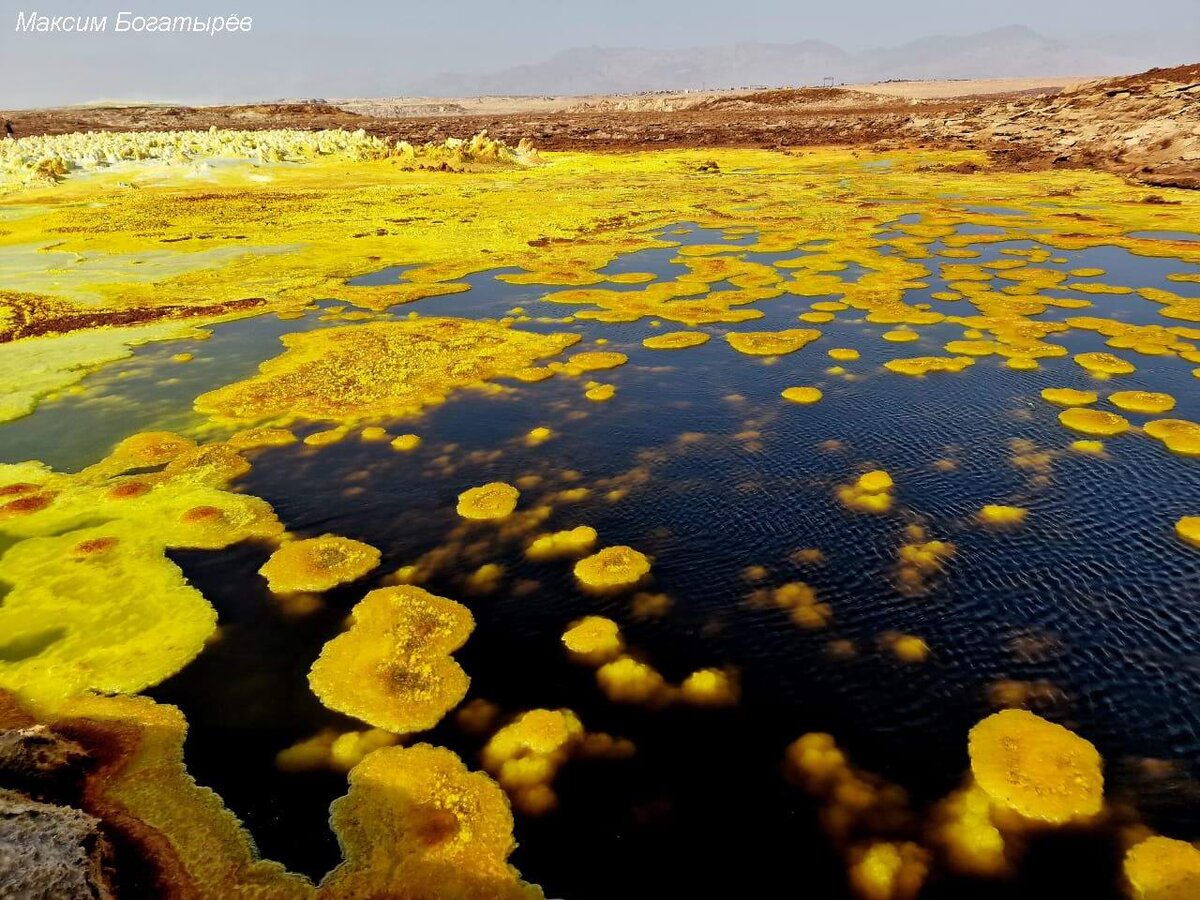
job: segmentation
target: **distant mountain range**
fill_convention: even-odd
[[[443,74],[414,87],[420,93],[433,96],[520,95],[578,95],[753,86],[794,86],[819,84],[827,77],[838,83],[857,83],[896,79],[925,79],[1123,74],[1150,67],[1152,60],[1082,47],[1073,47],[1042,36],[1024,26],[1012,26],[966,36],[933,36],[897,46],[852,53],[816,39],[787,44],[747,43],[669,50],[587,47],[566,50],[544,61],[480,75]]]

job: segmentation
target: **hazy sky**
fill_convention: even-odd
[[[567,48],[590,45],[671,48],[745,41],[792,42],[817,38],[853,51],[939,34],[963,34],[1020,23],[1044,35],[1077,45],[1091,44],[1158,58],[1168,65],[1200,58],[1200,0],[1006,0],[994,4],[973,0],[720,0],[419,0],[337,0],[73,0],[0,0],[0,109],[103,99],[164,99],[196,102],[287,97],[398,95],[442,72],[481,72],[539,60]],[[136,15],[253,16],[252,31],[234,35],[114,33],[116,14],[126,9]],[[108,31],[100,34],[30,34],[15,31],[18,13],[108,15]]]

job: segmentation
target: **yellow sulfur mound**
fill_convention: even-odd
[[[1134,900],[1190,900],[1200,896],[1200,850],[1188,843],[1159,836],[1152,836],[1138,843],[1127,852],[1123,865],[1124,874],[1133,890]]]
[[[988,504],[983,507],[978,514],[978,520],[985,525],[999,528],[1014,527],[1023,523],[1028,515],[1028,510],[1018,507],[995,504]]]
[[[971,769],[977,783],[996,806],[1016,813],[1025,818],[1051,824],[1061,824],[1098,814],[1103,804],[1103,779],[1101,757],[1092,744],[1062,727],[1025,710],[1009,709],[991,715],[972,728],[969,739]]]
[[[1070,449],[1076,452],[1087,455],[1100,456],[1104,454],[1104,446],[1103,442],[1091,440],[1076,440],[1070,444]]]
[[[839,501],[847,508],[858,512],[875,513],[885,513],[890,510],[892,503],[892,491],[894,483],[890,475],[884,470],[875,470],[862,475],[854,484],[839,486],[837,493]]]
[[[615,658],[624,650],[624,644],[617,623],[608,618],[597,616],[588,616],[573,623],[562,636],[562,641],[570,654],[575,660],[594,666],[598,666]]]
[[[865,900],[914,900],[919,894],[927,876],[930,862],[928,851],[913,842],[876,842],[864,847],[853,848],[849,855],[849,868],[850,882],[857,895]]]
[[[164,553],[175,548],[219,549],[249,538],[275,537],[283,529],[266,502],[225,489],[250,466],[227,444],[196,446],[194,442],[168,433],[147,433],[123,440],[106,458],[74,475],[59,474],[36,462],[0,466],[0,581],[9,587],[0,606],[0,685],[28,697],[66,697],[88,690],[129,693],[155,684],[189,663],[215,630],[215,613]]]
[[[394,449],[401,452],[410,452],[420,446],[421,442],[420,436],[415,434],[410,433],[398,436],[390,442],[390,446]]]
[[[537,709],[522,714],[494,734],[482,750],[483,767],[497,779],[519,810],[530,815],[541,815],[555,808],[557,801],[552,784],[562,766],[575,756],[623,758],[633,755],[635,748],[631,742],[602,733],[587,733],[578,717],[570,710]]]
[[[1046,388],[1041,391],[1041,397],[1048,402],[1059,406],[1072,407],[1086,406],[1095,403],[1098,399],[1098,393],[1068,388]]]
[[[340,536],[326,534],[316,538],[292,541],[283,544],[258,571],[267,580],[269,589],[276,594],[305,591],[322,592],[360,578],[378,566],[381,556],[379,551],[367,544]]]
[[[574,568],[575,577],[584,588],[598,591],[617,590],[634,586],[650,572],[650,560],[646,555],[627,546],[615,546],[606,548],[577,562]]]
[[[585,396],[587,400],[595,402],[604,402],[612,399],[615,395],[616,389],[614,385],[606,384],[592,383],[585,392]]]
[[[821,332],[814,329],[790,329],[777,332],[733,332],[726,335],[726,339],[732,348],[743,354],[762,356],[777,356],[796,352],[821,337]]]
[[[990,797],[968,778],[968,784],[939,802],[933,809],[931,832],[932,839],[945,853],[950,867],[959,872],[980,877],[994,877],[1007,874],[1010,868],[1004,836],[992,821]]]
[[[644,339],[642,345],[649,349],[662,350],[684,349],[705,344],[710,340],[710,335],[703,332],[680,331],[661,334]]]
[[[818,601],[816,590],[806,583],[798,581],[784,584],[775,588],[756,591],[749,597],[752,603],[758,605],[771,605],[788,611],[792,620],[797,626],[809,630],[816,630],[826,627],[832,618],[832,607],[827,603]]]
[[[308,420],[351,422],[363,419],[410,416],[445,400],[452,391],[516,373],[542,357],[553,356],[578,341],[578,335],[563,334],[541,335],[511,329],[489,322],[433,317],[371,323],[284,335],[285,353],[260,365],[258,375],[200,396],[195,402],[196,410],[221,420],[240,422]]]
[[[331,805],[331,823],[342,849],[343,861],[320,883],[318,900],[355,900],[390,897],[429,900],[541,900],[541,890],[520,880],[520,874],[506,861],[514,849],[512,812],[502,789],[485,774],[470,772],[451,750],[419,744],[409,748],[387,747],[370,754],[349,772],[349,792]]]
[[[849,348],[833,348],[826,352],[830,358],[839,361],[854,361],[859,359],[860,355],[859,351]]]
[[[214,792],[195,783],[184,767],[184,740],[188,725],[179,709],[141,697],[109,697],[85,695],[37,711],[55,728],[95,752],[83,783],[83,806],[144,863],[146,872],[153,872],[153,882],[145,884],[154,896],[231,900],[312,900],[313,888],[306,878],[286,872],[278,863],[258,859],[252,840]]]
[[[361,731],[352,730],[342,733],[328,727],[306,739],[299,741],[276,754],[275,764],[280,771],[290,773],[329,769],[333,771],[347,772],[356,765],[368,754],[381,747],[392,746],[400,742],[400,737],[390,732],[375,728]]]
[[[597,539],[597,531],[589,526],[578,526],[576,528],[538,536],[527,546],[525,553],[527,558],[540,562],[581,556],[591,550]]]
[[[925,540],[925,530],[913,525],[909,530],[911,541],[901,545],[898,552],[897,580],[902,591],[911,595],[919,594],[924,591],[930,578],[944,571],[947,563],[957,553],[954,543],[938,540]]]
[[[467,607],[412,586],[404,585],[373,590],[353,608],[351,629],[326,643],[308,676],[313,693],[329,708],[360,719],[376,727],[398,733],[419,731],[431,728],[465,696],[470,679],[450,655],[466,641],[475,624]]]
[[[1170,394],[1142,391],[1122,391],[1110,394],[1108,400],[1115,406],[1125,411],[1146,414],[1157,414],[1170,411],[1175,407],[1176,401]]]
[[[533,447],[539,445],[554,437],[554,432],[549,427],[540,426],[532,429],[528,432],[524,440],[525,445]]]
[[[1196,547],[1200,548],[1200,516],[1189,516],[1181,518],[1177,522],[1175,528],[1177,535],[1184,541]]]
[[[892,633],[884,636],[883,643],[899,661],[907,663],[923,662],[928,658],[930,651],[928,644],[921,638],[915,635],[899,634]]]
[[[239,450],[256,449],[267,447],[282,446],[294,443],[298,440],[290,430],[279,428],[253,428],[242,430],[231,435],[228,441],[229,445]]]
[[[199,592],[187,584],[180,569],[163,555],[162,546],[130,525],[114,522],[53,537],[34,537],[17,543],[0,558],[0,582],[12,585],[0,604],[0,685],[24,697],[42,699],[68,697],[90,690],[117,693],[140,691],[175,673],[197,655],[216,628],[216,613]]]
[[[1074,357],[1075,362],[1083,368],[1094,374],[1105,375],[1116,375],[1129,374],[1135,371],[1135,367],[1130,363],[1112,354],[1103,352],[1080,353]]]
[[[1143,429],[1147,435],[1161,441],[1170,452],[1187,456],[1200,456],[1200,424],[1186,420],[1172,419],[1163,419],[1147,422]]]
[[[818,388],[812,387],[788,387],[781,394],[782,397],[790,402],[803,405],[815,404],[821,400],[823,396],[822,392]]]
[[[974,359],[963,356],[957,357],[921,357],[891,360],[884,363],[884,367],[893,372],[913,377],[921,377],[932,372],[960,372],[974,364]]]
[[[1128,431],[1130,424],[1124,417],[1104,411],[1082,408],[1073,408],[1062,411],[1058,417],[1061,424],[1070,429],[1085,434],[1104,437],[1116,436]]]
[[[918,333],[907,329],[895,329],[883,333],[882,338],[887,341],[895,343],[915,342],[919,340],[920,336]]]
[[[679,688],[679,699],[688,705],[711,707],[724,707],[736,705],[740,698],[740,688],[736,674],[730,670],[714,668],[705,668],[692,673],[684,679]]]
[[[514,487],[502,482],[493,482],[479,487],[469,489],[458,496],[457,512],[462,518],[474,520],[495,520],[507,518],[516,508],[520,492]]]
[[[622,656],[598,668],[596,675],[597,683],[605,695],[614,702],[650,705],[657,706],[671,702],[674,698],[674,690],[655,669],[628,656]]]
[[[568,358],[568,365],[581,372],[603,370],[615,368],[628,362],[628,356],[623,353],[608,351],[591,351],[574,354]]]

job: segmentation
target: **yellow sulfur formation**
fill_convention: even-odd
[[[322,592],[360,578],[378,566],[381,556],[378,550],[364,543],[335,535],[324,535],[316,538],[292,541],[283,544],[258,571],[266,580],[271,591],[277,593],[308,591]]]
[[[280,771],[290,773],[329,769],[334,771],[347,772],[368,754],[381,747],[392,746],[400,742],[400,737],[384,730],[374,728],[362,731],[349,731],[342,733],[327,728],[310,737],[288,747],[276,754],[275,764]]]
[[[826,627],[832,618],[832,607],[827,603],[818,601],[816,590],[804,582],[797,581],[785,584],[775,588],[756,591],[749,597],[752,603],[758,605],[770,605],[788,611],[792,620],[797,626],[809,630],[816,630]]]
[[[458,496],[457,512],[463,519],[478,520],[496,520],[506,518],[512,514],[516,508],[520,492],[514,487],[502,482],[493,482],[479,487],[469,489]]]
[[[410,434],[399,435],[390,442],[390,446],[394,449],[401,452],[409,452],[419,447],[421,443],[420,435]]]
[[[650,560],[646,555],[627,546],[615,546],[605,548],[596,553],[581,560],[575,564],[574,571],[575,577],[584,588],[597,591],[618,590],[634,586],[650,572]]]
[[[626,758],[634,754],[633,744],[625,739],[617,739],[603,733],[587,733],[578,717],[570,710],[537,709],[522,714],[494,734],[482,750],[483,766],[509,794],[517,809],[529,815],[541,815],[555,808],[558,801],[551,785],[560,770],[573,756]]]
[[[863,847],[853,848],[850,853],[849,868],[850,882],[857,895],[865,900],[914,900],[919,894],[927,876],[930,862],[928,851],[913,842],[876,842]]]
[[[885,513],[890,510],[892,503],[892,491],[894,483],[890,475],[884,470],[874,470],[859,477],[855,483],[838,487],[837,496],[841,503],[849,509],[860,512],[873,513]]]
[[[883,364],[888,370],[901,374],[913,377],[920,377],[933,372],[960,372],[974,364],[974,359],[960,356],[951,358],[937,357],[922,357],[891,360]]]
[[[615,702],[657,706],[671,702],[674,696],[674,690],[655,669],[628,656],[622,656],[599,667],[596,674],[597,684],[606,696]]]
[[[567,363],[570,368],[583,372],[612,369],[622,365],[628,362],[628,356],[622,353],[607,351],[590,351],[575,354],[569,357]]]
[[[554,432],[548,427],[540,426],[532,429],[527,434],[524,441],[527,446],[538,446],[550,439],[554,436]]]
[[[732,332],[726,335],[726,339],[732,348],[743,354],[761,356],[777,356],[796,352],[821,337],[821,332],[813,329],[792,329],[776,332]]]
[[[304,877],[288,873],[278,863],[258,859],[252,840],[214,792],[196,784],[184,768],[184,740],[188,725],[179,709],[141,697],[109,697],[86,695],[35,709],[39,717],[95,753],[82,784],[82,804],[103,822],[107,833],[115,835],[154,872],[154,892],[160,896],[242,900],[312,900],[314,887]]]
[[[1129,422],[1121,416],[1100,410],[1073,408],[1062,411],[1058,417],[1061,424],[1075,431],[1094,436],[1109,437],[1122,434],[1129,429]]]
[[[1099,753],[1091,743],[1062,727],[1024,710],[1008,709],[989,716],[970,730],[969,747],[972,772],[978,785],[998,807],[1014,812],[1025,818],[1049,824],[1061,824],[1093,816],[1100,811],[1103,801],[1103,778]]]
[[[327,643],[309,673],[310,687],[327,707],[362,720],[378,728],[399,733],[430,729],[465,696],[470,680],[450,655],[465,643],[475,625],[471,612],[460,604],[409,585],[374,590],[354,607],[350,629]]]
[[[612,399],[615,395],[616,390],[614,385],[608,384],[592,383],[585,392],[585,396],[587,400],[595,402],[604,402]]]
[[[12,585],[0,608],[0,685],[26,698],[69,697],[91,689],[111,693],[137,692],[175,673],[199,653],[216,628],[216,613],[197,590],[188,585],[181,571],[162,554],[163,547],[128,524],[112,523],[92,528],[74,530],[58,537],[34,537],[19,542],[0,558],[0,581]]]
[[[538,359],[556,354],[579,340],[576,334],[537,335],[503,327],[494,323],[445,318],[420,318],[390,322],[380,322],[285,335],[282,340],[287,352],[261,365],[256,376],[200,396],[196,401],[196,410],[221,420],[250,423],[265,421],[287,422],[301,419],[350,422],[373,418],[410,416],[444,400],[455,390],[516,373]]]
[[[1076,363],[1095,375],[1119,375],[1132,373],[1136,370],[1134,365],[1112,354],[1102,352],[1081,353],[1074,357]]]
[[[723,707],[736,705],[740,698],[740,688],[736,674],[726,669],[706,668],[692,673],[681,682],[679,689],[679,695],[681,702],[691,705],[709,707]]]
[[[899,661],[907,663],[923,662],[928,658],[930,651],[928,644],[920,637],[913,635],[890,633],[883,636],[883,644]]]
[[[1103,455],[1105,448],[1103,442],[1092,440],[1075,440],[1069,447],[1074,451],[1086,455],[1099,456]]]
[[[1187,516],[1178,520],[1175,527],[1176,532],[1181,540],[1196,547],[1200,548],[1200,516]]]
[[[0,574],[0,581],[10,587],[0,605],[0,685],[28,698],[68,697],[90,689],[116,693],[142,690],[177,672],[198,653],[215,629],[216,613],[164,553],[176,548],[219,549],[246,539],[276,537],[283,528],[265,502],[227,490],[228,483],[250,467],[228,444],[198,445],[177,435],[156,432],[135,435],[118,444],[106,458],[74,475],[59,474],[36,462],[0,466]]]
[[[1041,391],[1041,397],[1048,402],[1059,406],[1072,407],[1085,406],[1095,403],[1098,399],[1098,394],[1094,392],[1065,388],[1046,388]]]
[[[355,900],[367,897],[440,897],[457,900],[541,900],[541,890],[520,880],[520,874],[506,861],[514,849],[512,812],[502,789],[486,775],[468,771],[458,757],[449,750],[420,744],[409,748],[387,747],[370,754],[349,772],[349,792],[331,805],[331,823],[342,848],[343,862],[326,876],[319,887],[318,900]]]
[[[582,556],[592,549],[597,539],[597,531],[589,526],[579,526],[573,529],[537,536],[526,548],[526,557],[538,562]]]
[[[784,399],[790,402],[803,405],[810,405],[819,402],[823,396],[822,392],[818,388],[812,387],[789,387],[784,390],[781,395]]]
[[[1170,452],[1186,456],[1200,456],[1200,424],[1186,420],[1170,419],[1149,421],[1144,427],[1145,433],[1151,437],[1161,441]]]
[[[951,868],[965,874],[983,877],[1005,876],[1010,870],[1010,863],[1007,857],[1005,836],[992,821],[990,796],[968,779],[968,785],[952,793],[935,806],[932,814],[931,839],[944,851]]]
[[[978,520],[983,524],[990,527],[1003,528],[1018,526],[1024,522],[1028,515],[1028,510],[1018,507],[994,504],[988,504],[983,507],[978,514]]]
[[[617,623],[610,619],[598,616],[588,616],[573,623],[562,636],[562,641],[572,658],[589,665],[598,666],[620,655],[625,647]]]
[[[1136,900],[1186,900],[1200,896],[1200,850],[1187,842],[1153,835],[1137,844],[1128,851],[1124,859],[1123,870]]]
[[[670,332],[650,337],[643,340],[643,346],[649,349],[664,350],[684,349],[701,345],[706,343],[711,339],[709,334],[702,332],[679,331],[681,332]]]
[[[1168,394],[1143,391],[1122,391],[1110,394],[1108,398],[1110,403],[1125,411],[1146,414],[1156,414],[1168,412],[1176,406],[1176,400]]]

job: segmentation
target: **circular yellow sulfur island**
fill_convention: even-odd
[[[808,405],[817,403],[822,399],[823,395],[822,391],[814,387],[797,386],[786,388],[781,394],[782,397],[790,402],[803,405]]]
[[[1176,401],[1171,395],[1164,393],[1141,391],[1119,391],[1109,395],[1108,400],[1115,406],[1125,411],[1146,414],[1158,414],[1170,411],[1175,407]]]
[[[515,510],[519,497],[519,490],[503,482],[492,482],[463,492],[458,498],[457,511],[461,517],[473,520],[494,520],[506,518]]]
[[[1041,391],[1041,397],[1048,402],[1059,406],[1072,407],[1086,406],[1097,402],[1098,394],[1094,392],[1069,388],[1046,388]]]
[[[1138,843],[1126,853],[1123,870],[1137,900],[1186,900],[1200,896],[1200,849],[1184,841],[1158,836],[1152,836]]]
[[[643,340],[643,346],[649,349],[663,350],[684,349],[701,345],[709,341],[711,336],[706,333],[700,332],[681,331],[666,333],[650,337]]]
[[[381,555],[378,550],[364,543],[336,535],[325,535],[315,538],[287,542],[275,551],[258,572],[267,579],[271,592],[286,593],[305,591],[320,592],[360,578],[379,564]]]
[[[1118,375],[1129,374],[1135,371],[1134,365],[1112,354],[1103,352],[1080,353],[1074,357],[1076,363],[1094,375]]]
[[[978,519],[985,525],[996,527],[1008,527],[1020,525],[1028,515],[1028,510],[1018,507],[995,504],[984,505],[978,515]]]
[[[1129,421],[1119,415],[1099,410],[1080,408],[1071,408],[1060,413],[1058,418],[1061,424],[1070,429],[1088,435],[1104,437],[1117,436],[1129,430]]]
[[[616,657],[622,652],[624,645],[617,623],[608,618],[597,616],[588,616],[575,622],[571,626],[562,636],[562,641],[573,658],[591,665],[599,665]]]
[[[574,568],[574,573],[579,582],[586,588],[601,590],[617,589],[634,585],[650,571],[650,560],[646,555],[627,546],[614,546],[605,548],[596,553],[577,562]]]
[[[1175,526],[1177,535],[1184,541],[1200,549],[1200,516],[1188,516],[1180,519]]]
[[[1022,709],[1007,709],[987,717],[971,729],[969,740],[969,756],[975,781],[997,807],[1014,812],[1025,818],[1051,824],[1062,824],[1099,814],[1103,804],[1103,778],[1101,756],[1092,744],[1063,727]]]

